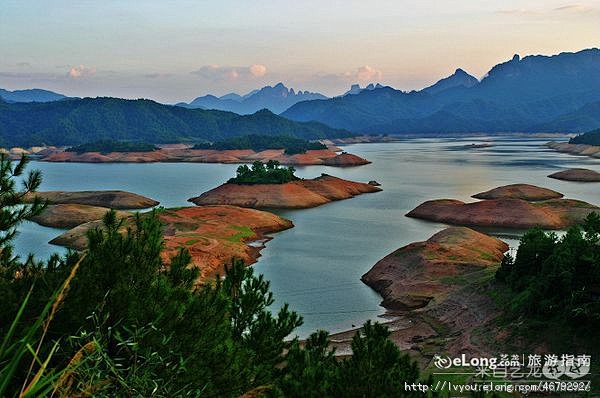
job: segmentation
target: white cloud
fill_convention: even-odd
[[[382,77],[382,72],[379,70],[367,65],[358,68],[356,74],[358,81],[363,82],[371,82],[374,80],[380,80]]]
[[[252,76],[257,77],[262,77],[266,75],[267,73],[267,68],[265,65],[259,64],[254,64],[249,67],[249,71]]]
[[[78,65],[80,66],[71,67],[67,74],[69,77],[74,79],[92,76],[96,74],[96,69],[91,67],[87,67],[83,65]]]
[[[588,12],[594,10],[591,6],[583,4],[568,4],[570,5],[566,5],[559,7],[555,8],[554,11],[572,12],[575,13],[583,13]]]
[[[562,6],[551,9],[535,9],[525,8],[505,9],[496,11],[497,14],[510,15],[522,16],[539,17],[546,17],[552,12],[586,13],[594,10],[594,8],[589,5],[583,4],[568,4]]]

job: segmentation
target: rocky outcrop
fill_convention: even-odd
[[[347,154],[337,154],[338,147],[318,150],[309,150],[301,154],[286,154],[283,149],[273,149],[257,152],[250,149],[236,150],[193,149],[185,146],[166,146],[155,151],[145,152],[113,152],[109,153],[89,152],[84,153],[70,152],[58,149],[45,153],[41,160],[51,162],[111,163],[185,162],[208,163],[250,163],[256,160],[266,162],[270,160],[276,160],[285,165],[326,165],[341,167],[362,165],[370,162],[355,155]]]
[[[600,212],[600,208],[585,202],[571,199],[555,199],[533,203],[520,199],[496,199],[470,203],[449,199],[440,199],[425,202],[407,214],[406,216],[455,225],[526,229],[536,226],[549,229],[562,229],[579,223],[591,212]]]
[[[434,355],[442,353],[449,356],[486,357],[496,353],[490,346],[489,339],[495,337],[494,321],[502,312],[489,293],[489,286],[505,251],[509,247],[499,240],[464,227],[452,227],[439,232],[426,241],[413,243],[397,250],[379,261],[362,279],[380,293],[384,299],[383,303],[395,317],[387,323],[391,334],[389,338],[404,352],[408,353],[425,368],[431,365]],[[340,355],[351,354],[351,342],[356,330],[331,335],[331,344]],[[492,330],[487,334],[480,333],[481,328]]]
[[[203,206],[172,209],[167,209],[159,213],[159,217],[164,226],[164,236],[165,246],[163,252],[163,259],[168,264],[170,258],[177,253],[181,247],[188,249],[192,257],[192,263],[200,267],[203,280],[218,273],[223,274],[223,265],[230,263],[232,258],[239,258],[250,264],[255,262],[265,242],[269,239],[266,235],[293,227],[292,222],[269,212],[231,206]],[[100,220],[77,226],[54,239],[50,243],[68,247],[78,250],[84,250],[87,244],[86,233],[89,229],[103,226]],[[126,220],[124,228],[132,225],[131,217]],[[262,243],[250,245],[247,243],[257,241]]]
[[[344,152],[334,157],[325,159],[323,164],[329,166],[344,167],[357,166],[364,165],[372,163],[371,162],[363,158],[356,155]]]
[[[31,221],[35,222],[43,226],[65,229],[69,229],[85,223],[101,219],[110,209],[103,207],[75,204],[58,204],[54,205],[48,205],[40,215],[31,218]],[[118,211],[117,216],[121,218],[128,217],[131,213],[122,211]]]
[[[564,195],[558,192],[549,189],[527,184],[513,184],[492,189],[488,191],[476,194],[471,197],[481,199],[504,199],[506,198],[521,199],[528,201],[539,201],[562,198]]]
[[[498,266],[509,246],[500,240],[464,227],[450,227],[434,235],[426,241],[413,243],[399,249],[380,260],[360,279],[383,296],[382,306],[392,310],[413,310],[427,306],[434,299],[440,300],[459,285],[461,280],[482,269]]]
[[[600,158],[600,146],[587,145],[583,144],[573,144],[562,142],[548,142],[546,146],[557,151],[574,155],[587,156],[596,158]]]
[[[573,168],[561,171],[549,175],[548,177],[556,179],[568,181],[585,182],[600,182],[600,173],[596,171],[587,169],[579,168]]]
[[[307,208],[314,207],[338,200],[347,199],[361,194],[382,191],[378,187],[364,183],[350,181],[323,174],[322,176],[311,180],[300,180],[282,184],[262,184],[246,185],[227,183],[204,193],[197,197],[188,200],[197,205],[230,205],[254,208]]]
[[[127,210],[134,209],[144,209],[156,206],[160,203],[154,200],[134,193],[117,190],[108,190],[106,191],[55,191],[37,192],[29,194],[25,197],[25,202],[32,202],[34,197],[38,197],[52,204],[75,204],[104,207],[107,208]]]

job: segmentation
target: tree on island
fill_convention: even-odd
[[[155,145],[137,141],[122,141],[110,140],[100,140],[68,148],[66,151],[69,152],[83,153],[88,152],[99,152],[103,154],[114,152],[151,152],[159,149]]]
[[[255,151],[261,151],[271,149],[284,149],[284,153],[289,155],[306,153],[309,150],[317,150],[326,149],[327,146],[317,141],[313,142],[299,138],[286,135],[274,135],[276,136],[249,134],[235,137],[231,137],[224,140],[211,143],[203,143],[197,144],[192,148],[197,149],[233,150],[242,149],[251,149]]]
[[[296,170],[292,167],[282,167],[278,161],[274,160],[269,160],[266,164],[260,161],[255,161],[251,167],[244,165],[239,166],[236,171],[236,176],[228,180],[228,183],[248,185],[259,184],[283,184],[300,179],[294,175]]]
[[[26,159],[15,166],[3,156],[0,165],[2,232],[0,278],[0,396],[79,396],[109,397],[122,396],[169,397],[174,396],[237,397],[248,392],[277,397],[384,397],[423,396],[415,392],[404,392],[403,383],[418,382],[419,372],[414,362],[388,339],[389,332],[383,325],[367,323],[363,331],[353,337],[354,358],[336,360],[326,332],[313,333],[304,349],[296,338],[286,339],[303,320],[285,304],[276,314],[270,308],[274,302],[269,282],[238,260],[227,267],[225,277],[198,284],[199,268],[190,266],[191,254],[183,247],[166,266],[161,255],[164,246],[162,226],[156,211],[142,215],[138,214],[127,225],[111,211],[106,214],[103,225],[88,232],[88,249],[83,253],[70,252],[62,258],[56,255],[46,262],[22,261],[10,255],[11,242],[20,222],[41,210],[44,204],[25,205],[14,189],[15,177],[23,174]],[[35,191],[41,180],[38,172],[33,171],[25,183],[25,190]],[[264,169],[275,170],[279,165],[272,163]]]

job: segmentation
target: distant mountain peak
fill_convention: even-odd
[[[56,93],[52,91],[41,89],[34,88],[32,89],[16,90],[12,91],[6,90],[0,88],[0,98],[8,102],[50,102],[54,101],[67,99],[68,97],[62,94]]]
[[[356,84],[352,84],[349,90],[345,92],[342,96],[350,95],[354,95],[358,94],[364,90],[368,90],[369,91],[385,87],[379,83],[373,84],[375,83],[369,83],[366,87],[362,88],[360,86],[357,82]]]
[[[461,68],[457,68],[453,74],[445,78],[440,80],[434,84],[421,90],[430,94],[434,94],[442,91],[448,89],[456,87],[464,87],[469,88],[474,86],[479,83],[478,79],[468,73]]]
[[[319,93],[315,93],[301,90],[296,91],[292,88],[287,88],[283,82],[279,82],[272,86],[265,86],[259,89],[254,90],[243,96],[233,93],[218,98],[212,95],[207,95],[197,98],[189,104],[177,104],[190,108],[199,108],[229,111],[241,114],[252,114],[263,109],[267,109],[272,112],[276,113],[280,113],[298,102],[302,101],[318,99],[326,99],[327,97]]]

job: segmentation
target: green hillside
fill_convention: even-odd
[[[295,122],[276,115],[267,110],[260,111],[252,115],[242,116],[229,112],[192,109],[160,104],[150,100],[129,100],[113,98],[86,98],[44,103],[9,103],[0,101],[0,144],[5,146],[52,145],[76,145],[101,140],[141,141],[151,143],[167,143],[223,140],[229,137],[250,134],[273,135],[285,135],[306,139],[312,139],[341,137],[351,135],[347,131],[331,128],[323,124],[314,122]]]

